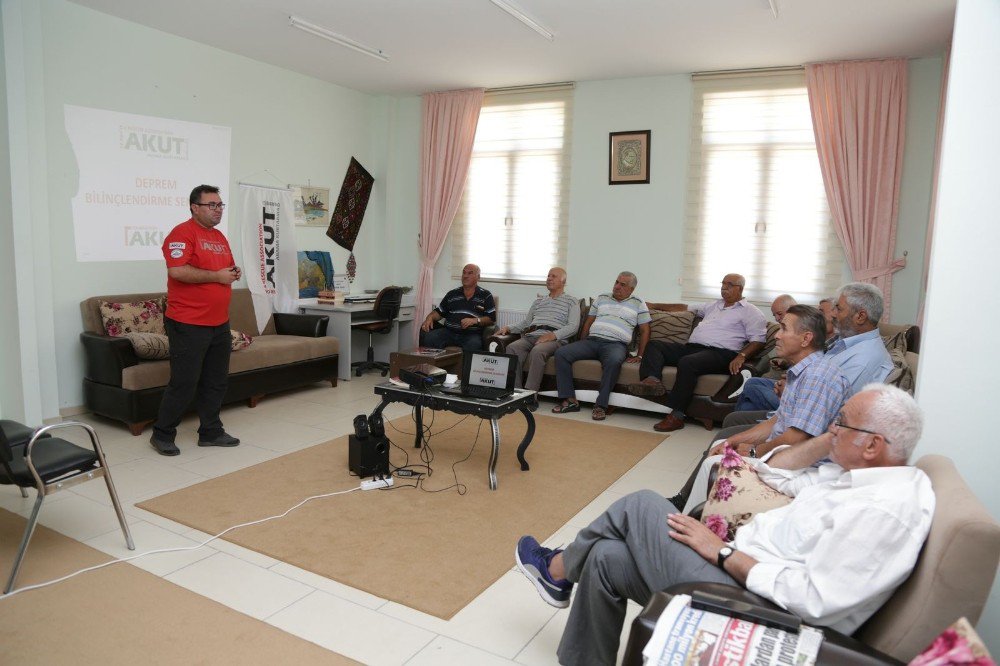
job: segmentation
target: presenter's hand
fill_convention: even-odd
[[[545,333],[537,338],[536,343],[544,343],[554,341],[557,339],[555,333],[550,331]]]
[[[680,513],[675,513],[667,515],[667,522],[671,530],[670,537],[687,545],[710,563],[716,563],[719,551],[726,543],[697,519]]]
[[[466,329],[473,326],[477,326],[479,322],[479,318],[473,317],[463,318],[461,321],[461,328]]]
[[[433,327],[434,321],[428,317],[423,322],[421,326],[421,330],[425,332],[429,332]]]
[[[232,268],[235,272],[236,276],[236,280],[240,279],[242,275],[241,269],[237,266],[234,265]]]
[[[238,270],[235,266],[222,269],[216,271],[217,281],[223,284],[230,284],[238,279]]]
[[[509,333],[509,327],[505,326],[504,326],[497,330],[496,334],[501,336],[506,335]]]

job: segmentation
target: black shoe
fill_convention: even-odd
[[[674,497],[667,498],[669,502],[675,506],[679,511],[683,511],[685,505],[687,501],[687,499],[683,494],[679,493],[678,494],[673,496]]]
[[[206,439],[199,439],[198,446],[203,447],[209,447],[213,446],[222,447],[234,447],[239,445],[240,441],[238,438],[232,436],[224,432],[223,433],[210,440]]]
[[[154,433],[149,440],[153,448],[160,454],[166,456],[175,456],[180,454],[180,449],[172,442],[158,438]]]

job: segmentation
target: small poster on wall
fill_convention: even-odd
[[[634,184],[648,184],[650,180],[650,156],[651,130],[613,132],[609,134],[609,185]]]
[[[330,192],[329,188],[295,185],[288,185],[292,189],[294,208],[295,222],[296,226],[314,226],[325,227],[327,224],[326,220],[329,213]]]

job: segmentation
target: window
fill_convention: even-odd
[[[569,160],[572,84],[487,92],[480,115],[468,176],[461,204],[452,229],[452,274],[458,278],[465,263],[479,264],[483,279],[519,282],[544,282],[549,269],[555,265],[565,266],[568,227],[569,183]]]
[[[817,156],[804,74],[798,72],[694,75],[694,103],[686,221],[682,297],[689,299],[718,299],[721,279],[727,273],[741,273],[747,278],[746,297],[762,305],[782,293],[790,293],[803,303],[815,305],[822,298],[833,294],[841,279],[843,253],[832,224]]]

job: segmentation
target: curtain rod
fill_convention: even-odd
[[[724,70],[718,70],[695,72],[691,74],[692,78],[703,77],[724,76],[748,74],[762,74],[760,75],[799,72],[804,70],[804,66],[798,66],[767,67],[759,68],[751,68]]]
[[[503,92],[513,92],[526,91],[534,89],[562,87],[575,87],[575,83],[571,81],[565,82],[544,83],[514,86],[491,88],[487,88],[486,92],[490,93]]]

